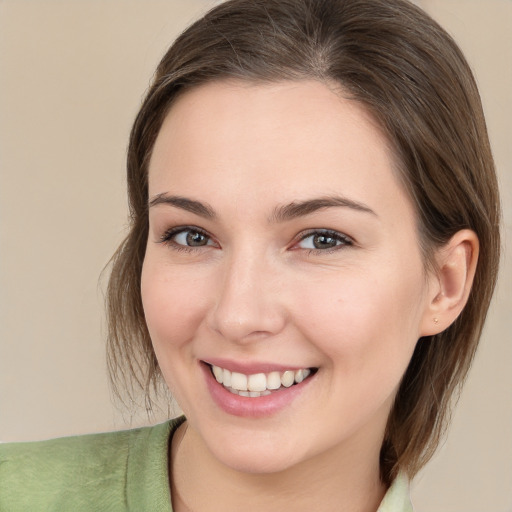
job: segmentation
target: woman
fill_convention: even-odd
[[[186,415],[168,424],[132,431],[2,448],[0,509],[164,510],[197,511],[245,509],[395,511],[410,510],[406,484],[429,459],[442,434],[451,397],[464,378],[473,357],[494,286],[499,255],[499,202],[494,169],[476,85],[462,55],[448,35],[419,9],[402,0],[259,1],[239,0],[221,4],[181,35],[162,60],[132,130],[128,158],[128,183],[132,222],[130,234],[115,255],[109,289],[110,365],[114,378],[133,377],[148,393],[162,376]]]

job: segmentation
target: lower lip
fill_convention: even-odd
[[[200,365],[205,376],[208,389],[215,403],[225,412],[229,414],[241,417],[261,418],[275,414],[288,406],[298,397],[314,378],[314,374],[299,384],[273,392],[269,395],[258,397],[244,397],[230,392],[221,384],[217,382],[212,373],[209,365],[202,363]]]

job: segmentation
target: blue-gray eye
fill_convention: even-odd
[[[205,234],[199,231],[189,229],[185,229],[173,235],[171,238],[176,244],[185,246],[194,247],[198,247],[210,245],[214,245],[213,244],[212,240]]]
[[[317,232],[306,236],[297,244],[301,249],[316,250],[322,250],[331,249],[343,245],[351,245],[351,240],[347,237],[335,232]]]

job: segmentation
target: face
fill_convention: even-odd
[[[149,168],[149,234],[142,276],[142,298],[149,331],[164,378],[186,415],[191,429],[216,461],[235,469],[252,472],[275,472],[334,453],[337,458],[367,452],[377,458],[392,400],[420,335],[429,297],[429,287],[418,243],[414,211],[395,174],[393,156],[380,129],[361,105],[320,83],[307,81],[259,85],[225,82],[212,83],[186,92],[172,107],[157,138]]]

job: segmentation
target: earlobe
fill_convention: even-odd
[[[431,286],[429,299],[422,323],[421,336],[433,335],[443,331],[452,324],[459,315],[467,302],[474,278],[478,259],[479,243],[477,236],[472,230],[465,229],[456,233],[446,245],[437,250],[436,256],[437,272],[432,277],[433,286]]]

